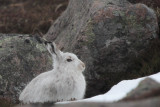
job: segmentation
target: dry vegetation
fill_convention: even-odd
[[[34,30],[38,28],[41,32],[46,33],[52,23],[66,8],[68,4],[68,0],[0,0],[0,32],[3,33],[33,33]]]

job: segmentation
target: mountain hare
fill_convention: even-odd
[[[78,100],[83,98],[85,93],[86,85],[85,79],[82,73],[85,69],[85,65],[75,54],[66,52],[67,53],[64,53],[57,48],[55,43],[53,42],[45,42],[45,44],[54,61],[53,65],[54,67],[55,68],[50,71],[42,73],[33,79],[25,88],[20,95],[19,100],[24,103],[35,103],[39,102],[42,103],[47,102],[51,102],[64,101],[73,100],[77,99]]]

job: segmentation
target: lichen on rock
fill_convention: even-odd
[[[0,34],[0,47],[1,45],[0,52],[0,76],[1,74],[0,83],[0,98],[6,98],[12,100],[10,101],[15,103],[19,101],[17,99],[20,93],[27,83],[35,76],[42,72],[44,72],[52,68],[51,56],[48,54],[47,50],[43,44],[38,43],[38,41],[33,37],[29,35],[11,34]]]

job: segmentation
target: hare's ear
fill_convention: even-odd
[[[61,56],[61,52],[58,48],[54,42],[45,42],[45,44],[50,54],[55,57],[60,57]]]

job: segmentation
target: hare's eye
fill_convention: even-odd
[[[71,59],[67,59],[67,62],[71,62],[73,60]]]

